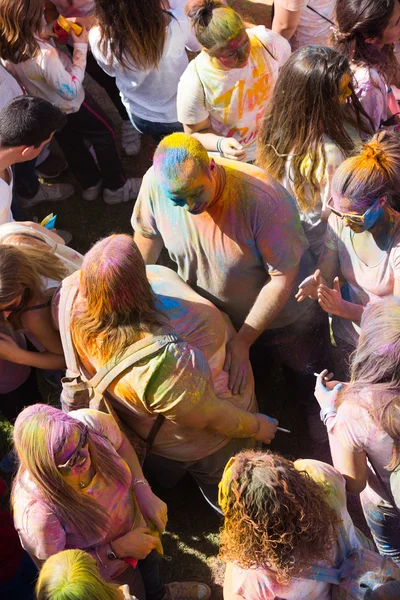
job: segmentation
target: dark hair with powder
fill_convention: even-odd
[[[231,479],[225,496],[223,509],[225,520],[221,533],[220,557],[227,562],[233,562],[243,569],[256,568],[267,568],[273,571],[279,583],[286,583],[304,569],[317,562],[329,559],[333,546],[337,539],[337,527],[340,520],[335,510],[328,504],[323,487],[312,479],[307,473],[296,469],[293,463],[277,454],[248,450],[240,453],[236,456],[231,468]]]
[[[397,71],[397,61],[394,54],[393,45],[386,45],[380,50],[376,45],[366,42],[371,38],[380,37],[390,21],[397,0],[337,0],[335,8],[337,29],[334,33],[334,47],[348,58],[352,62],[360,66],[373,67],[387,79]]]

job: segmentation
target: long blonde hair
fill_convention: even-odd
[[[18,488],[23,488],[30,492],[30,488],[26,486],[25,479],[26,473],[36,487],[39,500],[46,504],[63,526],[67,524],[80,534],[89,537],[99,537],[110,522],[112,515],[108,515],[96,501],[75,491],[64,479],[57,467],[55,456],[61,451],[67,439],[77,430],[82,436],[84,424],[58,409],[48,405],[37,404],[26,408],[17,417],[14,428],[14,443],[19,462],[19,466],[12,489],[11,502],[14,505]],[[120,463],[118,454],[104,436],[89,428],[89,453],[94,469],[107,480],[116,483],[127,482],[129,476]]]
[[[52,556],[46,560],[41,569],[36,586],[37,600],[117,600],[118,585],[106,582],[100,575],[98,567],[94,558],[82,550],[73,550],[66,550]]]
[[[53,255],[50,248],[44,243],[43,248],[29,245],[22,245],[0,244],[0,305],[5,305],[11,302],[20,295],[25,295],[25,308],[27,302],[36,296],[42,294],[51,298],[52,292],[45,290],[43,280],[49,278],[60,282],[69,274],[60,259]],[[24,306],[20,310],[13,312],[8,319],[14,327],[20,327]]]

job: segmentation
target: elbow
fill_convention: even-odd
[[[358,495],[365,489],[366,485],[366,480],[358,480],[348,476],[344,475],[344,477],[346,481],[346,488],[347,492],[351,494]]]

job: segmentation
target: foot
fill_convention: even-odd
[[[122,145],[126,154],[131,156],[136,155],[139,153],[141,146],[141,135],[133,126],[130,121],[124,121],[121,132],[122,137],[121,138]]]
[[[69,231],[58,229],[56,229],[55,232],[58,235],[64,240],[65,245],[68,245],[71,241],[73,236],[72,235]]]
[[[95,185],[90,187],[83,190],[82,191],[82,195],[83,199],[89,202],[96,200],[99,196],[101,192],[103,183],[102,180],[98,180],[100,181]]]
[[[42,202],[57,202],[62,201],[73,195],[74,191],[74,187],[70,184],[50,184],[40,183],[38,192],[31,198],[25,198],[17,194],[18,202],[21,208],[28,208],[36,205]]]
[[[137,198],[142,182],[142,178],[129,178],[121,188],[114,190],[104,189],[103,198],[105,203],[110,204],[116,204],[129,201]]]
[[[165,600],[208,600],[211,596],[211,590],[206,584],[195,582],[173,582],[165,585],[166,594],[165,595]]]
[[[50,153],[46,160],[45,160],[36,167],[35,171],[37,176],[47,179],[57,178],[60,174],[68,168],[68,164],[64,158],[57,155],[53,153]]]

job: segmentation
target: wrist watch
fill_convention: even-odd
[[[106,551],[108,559],[111,560],[116,560],[117,558],[117,556],[112,548],[111,544],[108,544],[106,547]]]
[[[329,406],[331,407],[326,407],[321,409],[320,414],[320,418],[322,422],[323,422],[325,426],[327,420],[330,416],[334,416],[338,413],[337,412],[333,406]]]

